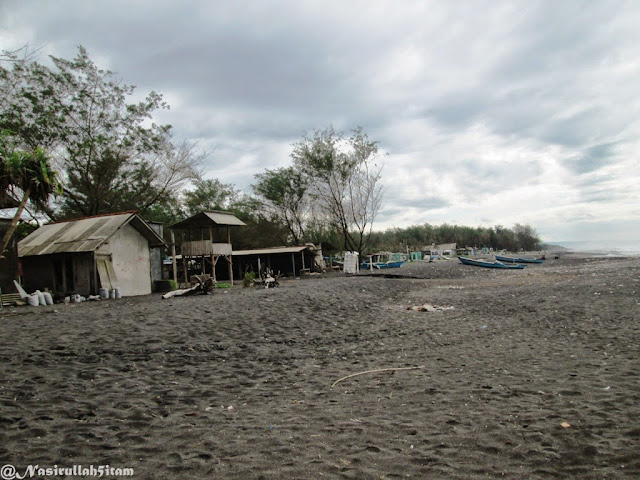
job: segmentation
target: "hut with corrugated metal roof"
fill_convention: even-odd
[[[261,274],[268,270],[272,271],[277,274],[287,276],[297,276],[314,271],[322,271],[326,269],[322,253],[322,246],[319,244],[308,243],[303,245],[290,246],[272,247],[261,249],[241,250],[233,251],[234,258],[236,258],[238,276],[242,276],[247,271],[252,271],[256,273]]]
[[[150,249],[167,247],[161,236],[134,211],[119,213],[88,217],[43,225],[18,243],[18,255],[22,263],[23,280],[27,291],[47,289],[61,295],[78,294],[97,294],[100,288],[119,289],[121,296],[150,294],[152,290],[151,259]]]

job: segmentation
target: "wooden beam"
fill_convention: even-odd
[[[93,263],[93,273],[94,295],[98,293],[99,292],[98,281],[97,260],[96,256],[95,251],[90,255],[92,255]],[[55,276],[55,266],[54,268],[54,278]]]
[[[177,285],[177,265],[176,256],[175,239],[175,235],[173,230],[171,230],[170,233],[171,243],[172,263],[172,267],[173,279],[176,283]]]
[[[183,269],[184,273],[184,279],[185,285],[188,285],[188,278],[187,261],[184,252],[182,252]],[[184,245],[184,231],[182,230],[181,229],[182,245]]]
[[[293,268],[293,276],[295,279],[295,257],[294,253],[291,253],[292,264]]]

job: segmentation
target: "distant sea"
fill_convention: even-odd
[[[620,245],[613,245],[595,242],[583,241],[556,241],[547,243],[551,244],[561,246],[566,248],[571,251],[592,253],[597,255],[610,256],[640,256],[640,244]]]

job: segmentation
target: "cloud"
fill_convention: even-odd
[[[70,58],[81,43],[99,64],[118,72],[125,82],[137,85],[139,96],[153,90],[163,93],[173,108],[158,115],[158,122],[173,124],[176,137],[194,140],[213,154],[207,160],[207,176],[248,189],[255,173],[289,164],[290,146],[306,132],[332,125],[346,132],[359,125],[389,154],[383,174],[387,198],[375,228],[441,221],[480,224],[530,222],[547,235],[566,231],[566,222],[594,222],[612,215],[632,222],[634,194],[640,175],[636,152],[639,148],[640,74],[640,7],[633,2],[536,1],[515,3],[474,0],[467,2],[421,2],[359,1],[343,3],[275,0],[271,2],[193,1],[111,2],[8,0],[0,4],[0,42],[10,48],[29,42],[44,46],[45,53]]]

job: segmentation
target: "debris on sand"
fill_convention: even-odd
[[[412,306],[407,307],[407,310],[426,312],[433,312],[451,310],[456,308],[452,306],[443,306],[427,304],[422,304],[424,305]]]

